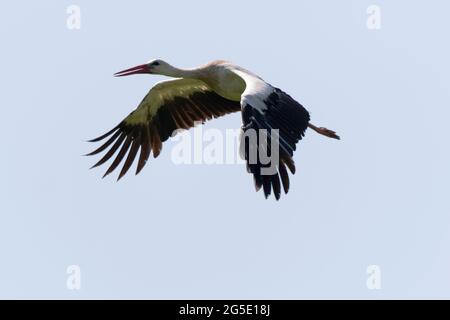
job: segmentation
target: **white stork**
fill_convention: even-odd
[[[125,175],[140,151],[136,174],[142,170],[152,150],[155,159],[160,153],[164,142],[178,129],[189,129],[197,122],[202,122],[231,113],[241,111],[243,124],[243,133],[250,129],[259,130],[267,130],[267,140],[271,139],[270,131],[276,129],[279,138],[279,156],[275,174],[266,175],[261,173],[264,164],[258,159],[253,164],[249,159],[249,143],[241,139],[241,150],[246,161],[248,172],[253,174],[255,186],[257,191],[262,187],[266,198],[273,192],[276,199],[280,198],[282,184],[285,194],[289,189],[289,179],[286,167],[294,174],[295,166],[292,158],[297,142],[301,140],[307,127],[327,137],[339,139],[334,131],[311,124],[309,113],[303,106],[281,90],[272,86],[254,74],[240,67],[225,61],[215,61],[194,69],[179,69],[162,60],[157,59],[135,67],[118,72],[115,76],[124,76],[136,74],[157,74],[177,78],[156,84],[149,92],[135,110],[110,131],[89,142],[96,142],[110,137],[105,143],[87,155],[95,155],[110,147],[106,154],[92,167],[96,167],[108,161],[120,147],[120,150],[104,176],[114,171],[123,159],[127,155],[118,180]]]

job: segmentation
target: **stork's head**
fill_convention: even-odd
[[[159,59],[154,59],[156,60],[152,60],[145,64],[139,65],[116,73],[113,75],[117,77],[122,76],[126,76],[136,74],[160,74],[164,75],[168,73],[172,68],[168,63],[164,61]]]

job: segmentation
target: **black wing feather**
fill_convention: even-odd
[[[136,175],[143,169],[152,151],[155,158],[160,154],[162,147],[162,143],[168,139],[178,129],[188,129],[194,126],[196,122],[204,123],[207,120],[222,116],[232,112],[240,111],[241,107],[239,101],[232,101],[224,98],[212,91],[199,91],[186,98],[184,97],[176,97],[165,101],[163,105],[159,107],[155,115],[149,117],[146,123],[140,124],[128,124],[126,119],[111,130],[97,138],[90,140],[92,142],[97,142],[113,135],[109,140],[88,155],[95,155],[111,147],[106,153],[93,167],[100,166],[111,158],[120,147],[122,147],[115,159],[106,172],[104,176],[108,175],[117,168],[127,153],[128,155],[120,173],[118,179],[122,178],[128,171],[135,159],[139,150],[141,150],[137,166]]]
[[[289,177],[286,169],[286,165],[293,175],[295,172],[295,165],[292,158],[293,154],[296,149],[296,145],[302,138],[307,128],[310,119],[309,112],[299,103],[287,94],[275,87],[274,90],[264,102],[266,108],[262,111],[249,104],[244,105],[242,110],[243,126],[243,134],[241,142],[241,153],[247,162],[247,170],[254,175],[254,179],[255,187],[257,191],[262,187],[266,198],[273,192],[277,201],[281,197],[281,184],[285,193],[289,192]],[[264,148],[263,152],[270,156],[271,154],[271,140],[275,135],[274,129],[278,129],[278,133],[276,137],[278,138],[279,156],[278,163],[275,164],[277,168],[277,172],[269,175],[263,175],[262,169],[270,164],[263,164],[261,160],[258,151],[255,164],[250,161],[250,155],[260,148]],[[245,134],[250,129],[254,130],[258,133],[262,129],[267,131],[267,144],[261,144],[259,133],[255,142],[248,138]]]

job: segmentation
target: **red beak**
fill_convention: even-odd
[[[114,74],[114,76],[118,77],[122,76],[126,76],[136,74],[146,74],[151,73],[150,70],[149,66],[147,64],[143,64],[124,70],[120,71]]]

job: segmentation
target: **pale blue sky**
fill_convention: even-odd
[[[443,1],[214,1],[140,1],[135,2],[81,1],[10,1],[3,3],[0,15],[1,59],[2,147],[0,193],[0,298],[446,298],[450,298],[450,204],[448,196],[450,174],[448,145],[450,46],[448,39],[450,5]],[[337,130],[343,140],[334,142],[309,131],[296,152],[297,173],[291,180],[291,191],[278,202],[254,192],[252,179],[241,165],[205,165],[175,166],[170,160],[171,142],[166,144],[160,157],[150,161],[140,176],[129,175],[117,184],[114,177],[100,179],[105,169],[88,171],[95,159],[80,156],[95,147],[85,142],[112,127],[133,109],[160,76],[112,77],[113,73],[153,58],[162,58],[180,67],[192,67],[218,58],[230,60],[257,73],[272,84],[285,90],[308,108],[315,123]],[[381,266],[382,290],[366,289],[366,267],[373,264]],[[66,29],[66,7],[72,3],[81,6],[81,30]],[[73,264],[81,266],[81,291],[66,289],[66,267]],[[381,6],[381,30],[366,29],[366,8],[373,3]],[[204,128],[239,128],[241,115],[236,114],[207,124]]]

